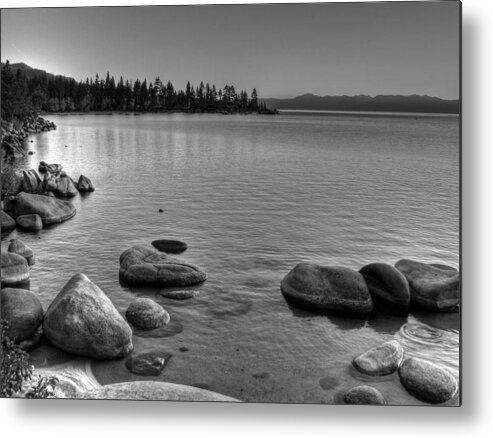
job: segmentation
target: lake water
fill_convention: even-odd
[[[367,381],[382,392],[389,404],[422,404],[404,390],[396,375],[377,378],[363,377],[351,367],[353,356],[392,338],[400,339],[409,355],[424,357],[446,367],[459,377],[459,314],[438,315],[414,312],[407,318],[380,315],[367,321],[321,316],[288,307],[278,288],[281,280],[300,260],[357,269],[370,262],[396,263],[401,258],[449,264],[459,269],[459,118],[450,116],[287,113],[276,116],[187,114],[99,115],[48,116],[58,125],[58,130],[31,136],[28,148],[36,152],[21,164],[26,168],[37,168],[39,162],[60,163],[75,180],[82,173],[94,181],[96,192],[73,200],[78,212],[73,219],[33,235],[16,231],[8,237],[20,237],[34,250],[37,260],[31,271],[31,289],[40,295],[45,310],[71,276],[82,271],[104,291],[122,314],[135,297],[152,297],[172,315],[167,328],[134,335],[134,354],[161,348],[174,354],[161,376],[156,379],[206,388],[246,401],[316,403],[337,403],[343,390]],[[159,237],[185,240],[190,247],[181,257],[205,269],[209,280],[192,288],[201,291],[197,298],[180,302],[161,297],[158,289],[133,288],[119,283],[119,255],[134,244],[148,244]],[[147,378],[129,374],[122,360],[104,362],[90,361],[90,368],[100,384]],[[61,361],[45,345],[33,353],[39,367]]]

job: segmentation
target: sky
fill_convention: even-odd
[[[25,62],[33,67],[83,80],[96,74],[105,77],[108,71],[116,78],[154,80],[158,75],[163,82],[171,81],[176,88],[184,88],[187,81],[197,86],[201,81],[223,88],[226,83],[249,92],[255,87],[261,97],[289,98],[306,93],[329,95],[425,94],[450,99],[459,98],[459,3],[454,1],[420,2],[391,2],[368,3],[160,6],[2,9],[1,22],[1,61]]]

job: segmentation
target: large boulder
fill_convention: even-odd
[[[8,249],[8,252],[17,254],[25,258],[29,266],[34,265],[35,261],[34,254],[31,248],[26,245],[19,239],[11,239]]]
[[[161,306],[151,299],[147,298],[138,298],[130,303],[125,315],[128,321],[137,328],[145,330],[155,329],[169,323],[170,317],[167,311]]]
[[[364,316],[370,314],[373,310],[373,302],[363,277],[359,272],[343,267],[322,266],[311,263],[299,263],[281,280],[281,290],[287,302],[293,306],[323,314],[330,313],[354,316]]]
[[[406,315],[409,313],[410,297],[410,291],[408,282],[402,273],[391,265],[383,263],[372,263],[361,268],[359,272],[363,275],[367,284],[369,291],[376,308],[385,313],[389,313],[395,315]]]
[[[16,222],[19,227],[24,231],[32,232],[41,230],[43,227],[43,223],[41,217],[37,214],[30,214],[26,215],[22,215],[17,217]]]
[[[16,201],[16,214],[19,215],[38,214],[41,218],[44,226],[62,222],[71,218],[76,214],[76,209],[72,204],[66,201],[59,200],[55,198],[43,195],[33,194],[29,194],[22,192],[18,194]]]
[[[458,383],[452,374],[443,368],[425,360],[416,358],[407,358],[402,363],[399,369],[399,375],[401,383],[410,394],[425,402],[435,404],[443,403],[451,399],[456,393],[458,389]]]
[[[160,240],[155,240],[150,243],[158,250],[162,252],[171,253],[175,253],[175,254],[184,252],[187,248],[187,243],[176,240],[172,240],[162,239]]]
[[[380,376],[390,374],[397,370],[402,360],[404,351],[402,347],[398,341],[393,340],[369,350],[353,359],[353,366],[362,373],[373,376]]]
[[[88,192],[92,192],[96,191],[94,186],[89,178],[81,174],[77,184],[77,189],[78,191],[83,193]]]
[[[43,184],[41,179],[37,172],[33,169],[25,171],[23,171],[22,190],[28,193],[39,193],[43,191]]]
[[[207,277],[205,272],[196,266],[177,258],[171,257],[164,253],[160,253],[153,248],[148,246],[135,246],[121,253],[120,260],[120,279],[129,285],[144,286],[177,287],[192,285],[205,281]]]
[[[25,258],[18,254],[1,251],[1,287],[11,287],[20,285],[28,281],[30,277],[30,273],[28,264]]]
[[[2,210],[0,212],[0,221],[1,229],[2,233],[12,231],[16,226],[16,221],[6,213]]]
[[[8,321],[8,326],[5,334],[11,339],[25,348],[29,349],[39,342],[43,317],[43,309],[40,301],[34,293],[28,290],[9,288],[5,288],[1,290],[1,316],[2,320]]]
[[[130,400],[157,400],[180,401],[213,401],[238,402],[239,400],[206,390],[194,387],[171,383],[155,381],[135,381],[133,382],[128,382],[106,385],[101,388],[86,392],[78,395],[78,398],[89,399],[107,399]]]
[[[89,280],[84,274],[77,274],[70,279],[48,308],[43,323],[43,328],[45,335],[53,345],[67,352],[96,359],[112,359],[125,356],[132,351],[132,332],[129,326],[100,288]]]
[[[443,265],[429,264],[403,259],[396,263],[395,267],[405,276],[410,286],[411,300],[412,303],[424,309],[431,311],[454,311],[460,302],[460,274],[455,268]]]
[[[385,400],[381,393],[376,389],[372,387],[363,385],[352,388],[345,393],[343,397],[344,403],[354,405],[381,405],[385,404]]]

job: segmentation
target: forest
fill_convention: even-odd
[[[262,113],[271,114],[275,112],[267,109],[264,103],[259,103],[255,87],[250,94],[243,90],[236,92],[234,85],[226,85],[222,88],[202,82],[196,86],[187,82],[185,90],[176,89],[170,81],[164,84],[158,76],[154,81],[140,80],[130,81],[121,77],[116,81],[108,72],[104,80],[97,73],[94,77],[78,82],[74,79],[59,75],[55,75],[23,65],[28,68],[16,68],[7,61],[2,65],[1,78],[1,116],[3,120],[21,119],[34,112],[67,112],[114,111],[155,112],[162,111],[238,113]]]

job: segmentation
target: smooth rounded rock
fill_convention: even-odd
[[[403,259],[396,263],[395,267],[405,276],[410,286],[411,302],[417,306],[429,311],[454,311],[459,304],[460,300],[460,275],[458,271],[451,267],[442,265],[422,263],[410,260]]]
[[[402,360],[404,351],[401,345],[398,341],[393,340],[369,350],[353,359],[353,366],[359,371],[364,374],[374,376],[381,376],[394,373],[398,368]]]
[[[57,183],[57,187],[56,194],[61,197],[71,198],[77,195],[78,191],[70,177],[62,172],[62,175],[58,178]]]
[[[41,217],[37,214],[29,214],[27,215],[22,215],[17,217],[16,222],[19,227],[24,231],[34,232],[43,229],[43,223]]]
[[[84,193],[88,192],[92,192],[96,191],[94,186],[89,178],[83,175],[80,175],[78,182],[76,187],[78,191]]]
[[[133,325],[140,329],[149,330],[157,328],[169,323],[170,317],[164,308],[151,299],[147,298],[138,298],[130,304],[126,312],[126,318]]]
[[[112,359],[125,356],[132,351],[132,332],[130,327],[100,288],[89,280],[84,274],[77,274],[71,278],[54,300],[49,307],[44,318],[43,327],[45,335],[54,346],[66,352],[96,359]]]
[[[343,267],[322,266],[311,263],[300,263],[282,279],[281,290],[287,302],[293,306],[323,314],[330,313],[353,316],[365,316],[371,313],[374,309],[371,297],[363,277],[359,272]]]
[[[121,253],[120,260],[120,279],[129,285],[142,286],[175,287],[189,286],[205,281],[207,277],[205,272],[196,266],[179,259],[157,251],[153,248],[148,246],[135,246]]]
[[[416,358],[408,358],[404,360],[399,368],[399,375],[401,383],[408,392],[415,397],[425,402],[433,404],[443,403],[451,399],[456,393],[458,389],[458,385],[457,381],[453,375],[445,369],[425,360]]]
[[[198,296],[200,292],[196,290],[167,290],[160,292],[160,296],[171,299],[176,300],[184,300],[192,298]]]
[[[150,376],[157,376],[161,374],[169,360],[172,358],[172,354],[165,351],[157,350],[130,357],[125,363],[127,369],[134,374]]]
[[[376,308],[382,312],[397,315],[406,315],[409,313],[410,299],[410,291],[408,281],[401,272],[391,265],[383,263],[372,263],[361,268],[359,272],[363,275]]]
[[[9,232],[16,228],[16,221],[9,215],[2,210],[0,212],[0,221],[1,229],[2,233],[7,232]]]
[[[11,239],[8,249],[8,252],[17,254],[25,258],[29,266],[34,265],[35,261],[34,254],[31,248],[30,248],[19,239]]]
[[[73,217],[76,213],[76,209],[70,202],[59,200],[55,198],[43,195],[29,194],[22,192],[16,196],[15,208],[17,216],[33,214],[38,214],[41,218],[44,226],[65,221]]]
[[[360,385],[349,390],[344,394],[343,399],[346,404],[357,405],[385,405],[385,400],[382,394],[376,389],[372,387],[364,385]]]
[[[30,276],[29,266],[25,258],[18,254],[1,251],[1,287],[9,287],[20,285],[29,280]]]
[[[6,331],[6,336],[18,343],[36,341],[37,336],[43,320],[43,309],[40,301],[34,293],[28,290],[12,288],[5,288],[1,290],[1,319],[8,321],[8,327]]]
[[[171,383],[155,381],[136,381],[132,382],[128,382],[106,385],[101,388],[78,395],[79,398],[90,399],[107,399],[130,400],[157,400],[180,401],[211,401],[238,402],[239,400],[210,391],[194,387]]]
[[[170,240],[163,239],[159,240],[155,240],[150,243],[158,250],[162,252],[169,253],[175,253],[175,254],[184,252],[188,247],[186,243],[176,240]]]

